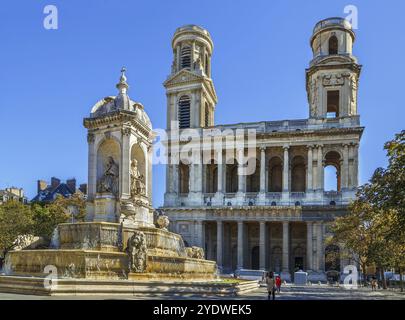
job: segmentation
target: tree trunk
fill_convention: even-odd
[[[365,263],[361,265],[361,272],[359,274],[360,278],[361,276],[362,278],[361,284],[364,286],[366,285],[366,281],[365,277],[366,273],[366,269],[367,267]]]
[[[385,278],[384,270],[381,266],[380,268],[380,272],[382,284],[383,289],[387,289],[386,279]]]
[[[403,288],[402,271],[402,270],[399,266],[398,270],[399,270],[400,286],[400,291],[402,292],[404,291]]]

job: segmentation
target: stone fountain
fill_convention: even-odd
[[[89,292],[89,286],[98,292],[109,292],[118,286],[125,287],[121,293],[134,292],[134,282],[151,281],[202,281],[215,280],[217,276],[216,262],[204,260],[203,248],[186,248],[180,235],[167,231],[169,223],[167,216],[161,214],[154,218],[154,211],[151,205],[152,195],[152,145],[153,135],[151,122],[142,105],[131,100],[127,94],[128,86],[124,68],[117,87],[119,95],[106,97],[95,104],[91,111],[90,117],[84,119],[84,125],[87,129],[88,153],[88,190],[85,222],[59,224],[54,234],[51,249],[11,251],[7,254],[4,273],[0,278],[0,291],[23,292],[43,292],[41,279],[48,276],[50,265],[59,283],[65,283],[65,294],[74,285],[74,293]],[[120,280],[120,285],[111,285],[111,280]]]

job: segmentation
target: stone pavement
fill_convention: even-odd
[[[402,293],[389,290],[384,290],[372,291],[368,288],[361,288],[354,290],[348,290],[341,287],[334,287],[323,285],[315,285],[306,287],[292,286],[287,285],[282,288],[282,292],[276,296],[276,300],[405,300],[405,293]],[[27,295],[0,293],[0,300],[78,300],[114,300],[123,299],[127,300],[138,299],[144,299],[148,300],[157,299],[162,299],[166,300],[171,299],[177,300],[186,299],[201,299],[224,300],[263,300],[267,299],[266,288],[262,287],[243,295],[234,297],[230,296],[226,297],[215,297],[192,295],[159,295],[155,297],[145,297],[139,296],[135,297],[129,296],[64,296],[50,297]]]

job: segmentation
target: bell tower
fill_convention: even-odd
[[[181,129],[186,128],[200,128],[214,125],[214,112],[217,101],[217,97],[211,76],[211,60],[213,49],[213,43],[207,30],[195,25],[187,25],[177,29],[172,39],[173,57],[171,72],[164,84],[166,89],[167,101],[167,129],[176,129],[173,125],[177,126]]]
[[[355,38],[355,34],[350,23],[346,20],[342,18],[328,18],[317,23],[313,31],[310,41],[313,53],[313,58],[310,63],[309,67],[306,71],[306,84],[309,106],[309,116],[311,119],[340,118],[358,116],[357,105],[357,100],[358,82],[362,66],[358,64],[356,58],[352,53],[352,49]]]

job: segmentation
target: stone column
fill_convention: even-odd
[[[307,169],[307,192],[313,190],[313,154],[312,150],[313,146],[309,144],[308,148],[308,152]]]
[[[318,179],[317,188],[318,190],[323,191],[324,189],[324,181],[323,162],[322,145],[318,145],[317,148],[317,171],[318,171],[317,175]]]
[[[289,273],[289,223],[288,221],[284,221],[283,224],[283,233],[282,252],[282,271],[287,273],[288,271]]]
[[[172,165],[173,169],[173,179],[171,183],[172,183],[173,192],[177,194],[179,193],[179,166],[178,164],[174,164]]]
[[[219,269],[221,269],[223,265],[223,223],[221,220],[217,220],[217,264]]]
[[[359,143],[358,145],[357,143],[353,145],[353,182],[353,187],[357,187],[358,185],[358,164],[359,166],[358,157],[358,153]]]
[[[212,226],[214,224],[210,223],[207,227],[206,229],[208,229],[207,232],[207,258],[210,260],[214,260],[217,258],[213,256],[213,247]]]
[[[259,267],[261,270],[265,270],[266,266],[266,222],[264,221],[260,221],[259,223],[260,227],[260,231],[259,248],[260,253],[259,251],[260,256],[259,261]]]
[[[222,149],[218,151],[217,152],[217,191],[218,193],[222,193],[223,191],[223,165]]]
[[[204,225],[203,221],[199,220],[198,219],[195,223],[196,230],[195,245],[204,249],[205,251],[205,232]]]
[[[246,176],[244,171],[244,167],[243,160],[244,150],[239,148],[238,153],[238,193],[244,193],[246,188],[245,189],[246,183]]]
[[[238,224],[237,247],[237,269],[243,268],[244,262],[243,256],[244,254],[244,222],[242,221],[238,221],[237,226]]]
[[[94,197],[96,193],[97,178],[97,174],[96,170],[97,170],[96,160],[95,139],[95,137],[93,133],[88,133],[87,137],[88,145],[88,188],[87,192],[88,196],[88,200],[92,200]]]
[[[323,234],[323,223],[321,222],[317,222],[317,267],[319,272],[323,272],[325,268],[324,261],[324,253]]]
[[[127,200],[130,196],[130,174],[129,176],[130,168],[130,141],[131,127],[125,127],[121,129],[122,135],[122,139],[121,162],[121,193],[121,197]]]
[[[289,146],[284,146],[283,148],[284,152],[283,171],[283,180],[282,178],[283,184],[283,192],[289,192],[289,150]]]
[[[349,174],[349,157],[348,144],[344,144],[343,147],[343,167],[341,172],[342,182],[342,187],[343,189],[347,189],[348,188]]]
[[[306,223],[307,229],[307,246],[306,250],[307,254],[307,271],[312,270],[313,270],[313,223],[309,221],[309,222]]]
[[[260,193],[265,193],[266,191],[266,176],[265,172],[266,164],[266,157],[265,153],[266,149],[265,147],[261,147],[260,150],[261,154],[260,161]]]

